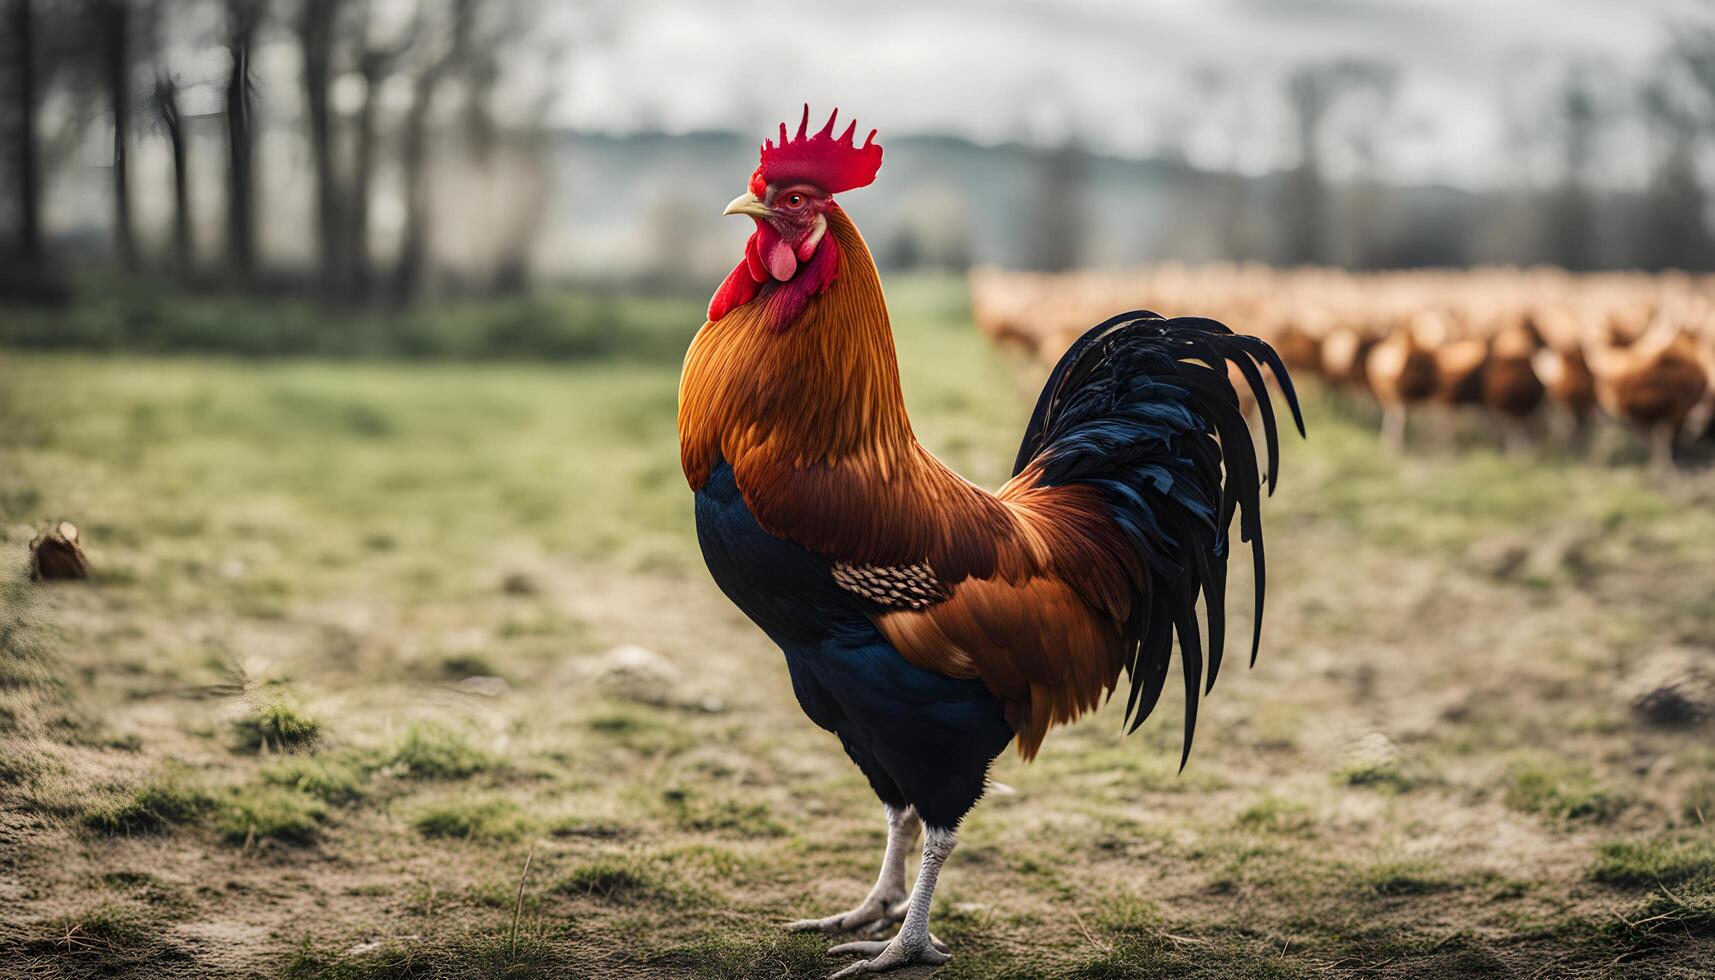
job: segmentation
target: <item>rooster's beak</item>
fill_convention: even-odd
[[[755,195],[747,192],[731,201],[723,211],[723,215],[742,215],[763,218],[770,217],[771,212]]]

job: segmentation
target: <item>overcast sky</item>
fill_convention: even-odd
[[[577,39],[563,64],[554,122],[605,131],[764,128],[806,99],[818,111],[836,103],[882,134],[946,132],[982,141],[1059,139],[1071,127],[1098,150],[1141,156],[1179,146],[1194,163],[1256,172],[1279,166],[1289,153],[1281,76],[1295,63],[1344,57],[1379,59],[1399,66],[1402,82],[1385,127],[1384,169],[1395,179],[1482,185],[1518,179],[1548,163],[1521,155],[1507,137],[1509,119],[1538,121],[1564,65],[1573,60],[1603,64],[1616,84],[1643,74],[1657,58],[1674,21],[1715,9],[1701,0],[864,0],[614,1],[606,8],[548,4],[549,29]],[[1638,176],[1632,160],[1621,151],[1608,160],[1609,178],[1629,182]],[[1336,139],[1329,164],[1337,170],[1352,163]]]

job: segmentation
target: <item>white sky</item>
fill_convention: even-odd
[[[1526,177],[1542,162],[1519,158],[1506,139],[1506,119],[1539,117],[1553,82],[1571,59],[1603,63],[1617,82],[1637,77],[1655,62],[1674,20],[1715,9],[1707,0],[946,0],[727,0],[604,0],[595,4],[546,3],[544,31],[574,39],[559,70],[553,122],[601,131],[747,129],[758,135],[805,100],[821,112],[836,104],[882,134],[945,132],[989,142],[1011,139],[1054,140],[1073,125],[1097,150],[1143,156],[1177,144],[1196,164],[1258,172],[1288,159],[1281,75],[1294,64],[1345,56],[1391,61],[1402,70],[1400,91],[1386,125],[1385,171],[1395,180],[1484,185]],[[1609,180],[1628,182],[1637,177],[1627,153],[1610,154]],[[1334,147],[1329,162],[1338,170],[1343,158]]]

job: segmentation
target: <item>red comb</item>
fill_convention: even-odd
[[[875,130],[871,130],[862,147],[854,145],[855,121],[837,138],[832,136],[837,108],[819,132],[806,136],[809,112],[807,103],[796,136],[788,140],[786,123],[780,123],[779,145],[767,140],[760,148],[760,163],[751,180],[752,190],[759,196],[766,185],[790,181],[802,181],[813,184],[831,194],[868,185],[873,181],[881,163],[882,147],[874,143]]]

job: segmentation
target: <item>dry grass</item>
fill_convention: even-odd
[[[801,717],[777,653],[717,593],[699,564],[673,436],[673,370],[634,363],[537,368],[8,359],[0,367],[0,476],[0,695],[0,959],[37,975],[556,976],[816,977],[832,971],[824,937],[782,936],[778,922],[853,906],[871,883],[884,839],[878,805],[836,743]],[[1313,398],[1311,442],[1287,447],[1281,493],[1269,504],[1270,620],[1259,666],[1225,673],[1204,714],[1190,768],[1177,774],[1177,705],[1124,741],[1110,713],[1054,734],[1033,766],[1004,757],[942,880],[935,925],[955,955],[936,977],[1693,976],[1711,960],[1711,729],[1653,728],[1627,708],[1639,667],[1666,647],[1714,656],[1715,486],[1540,455],[1428,452],[1403,461],[1379,454],[1364,424]],[[991,486],[1003,479],[1026,408],[1013,374],[967,326],[954,289],[894,288],[908,399],[921,436],[958,469]],[[22,550],[39,520],[77,519],[99,577],[90,587],[22,588]]]

